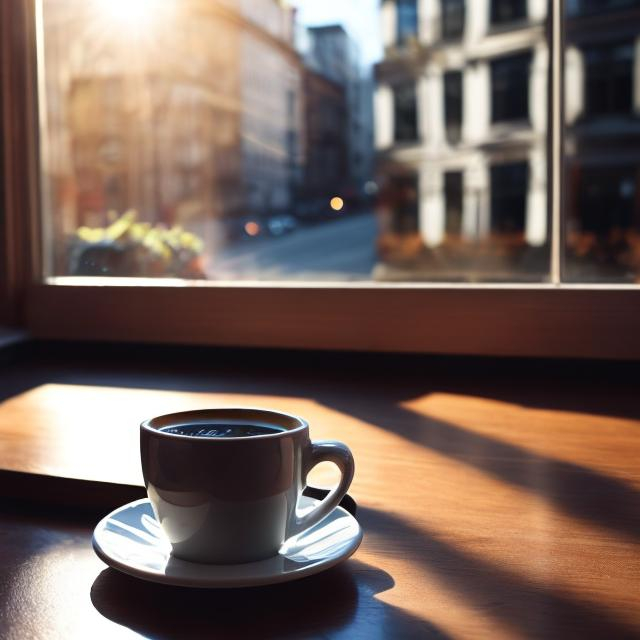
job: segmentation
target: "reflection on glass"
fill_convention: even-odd
[[[314,0],[42,0],[42,161],[44,202],[51,274],[236,279],[364,280],[544,280],[549,276],[546,144],[547,82],[546,0],[394,0],[324,3]],[[626,86],[635,45],[627,40],[612,51],[599,42],[584,56],[580,67],[595,87],[585,92],[584,113],[617,114],[631,98]],[[607,194],[617,188],[592,176],[589,184]]]
[[[374,274],[377,279],[398,280],[495,281],[540,281],[549,278],[549,250],[546,169],[548,52],[545,30],[547,3],[543,0],[480,0],[466,3],[453,0],[433,0],[419,4],[421,29],[418,47],[398,47],[387,24],[394,23],[393,0],[382,2],[384,57],[375,67],[376,85],[374,124],[377,155],[376,174],[380,189],[378,208],[380,216],[379,259]]]
[[[572,0],[566,4],[565,97],[565,236],[564,277],[573,281],[595,282],[599,281],[640,282],[640,193],[638,188],[640,173],[640,101],[638,74],[640,59],[640,3],[636,0]]]

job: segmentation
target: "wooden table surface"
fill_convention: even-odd
[[[0,537],[0,637],[62,639],[95,637],[222,638],[615,638],[640,637],[640,411],[636,367],[600,368],[593,365],[492,364],[406,359],[324,357],[318,362],[300,355],[285,363],[270,353],[253,360],[157,358],[152,362],[130,359],[63,358],[58,354],[5,364],[0,374],[0,464],[3,480]],[[101,486],[139,486],[138,425],[143,418],[169,411],[223,405],[252,405],[282,409],[308,418],[314,439],[337,438],[352,447],[358,469],[350,492],[359,504],[358,517],[365,531],[364,543],[349,562],[320,575],[287,585],[236,591],[198,591],[144,583],[107,568],[91,551],[90,537],[99,512],[51,506],[58,502],[74,502],[73,487],[83,487],[83,501],[105,493]],[[333,469],[317,468],[314,484],[331,482]],[[23,484],[25,476],[11,472],[37,473],[35,482]],[[55,482],[54,477],[71,478],[71,490]]]

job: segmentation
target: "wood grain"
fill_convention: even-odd
[[[125,364],[99,378],[96,367],[65,374],[66,382],[46,382],[18,392],[0,404],[0,460],[4,469],[126,484],[139,483],[137,424],[144,418],[167,411],[222,405],[268,406],[309,418],[314,439],[337,438],[349,444],[358,467],[351,492],[357,501],[366,539],[353,560],[334,572],[290,586],[238,593],[198,593],[144,584],[106,569],[89,549],[90,521],[37,512],[27,515],[5,508],[5,527],[0,542],[0,577],[5,637],[24,637],[29,629],[38,637],[71,638],[99,631],[110,637],[130,637],[125,630],[156,638],[255,637],[621,638],[640,636],[640,421],[631,385],[608,389],[595,380],[575,384],[550,384],[546,378],[522,374],[509,382],[452,375],[440,377],[438,389],[383,367],[342,371],[338,360],[334,372],[306,370],[296,377],[276,367],[242,373],[243,366],[176,373],[158,371],[138,377],[138,388],[112,382],[136,379]],[[321,483],[331,480],[331,469],[319,469],[313,481]],[[66,603],[73,603],[73,617],[65,614]]]
[[[640,310],[640,289],[556,288],[542,285],[537,287],[357,285],[244,284],[234,283],[221,284],[128,280],[128,286],[111,279],[70,279],[61,278],[54,284],[33,285],[28,294],[27,327],[35,337],[76,340],[98,340],[236,346],[456,354],[633,359],[640,358],[640,335],[636,329]]]

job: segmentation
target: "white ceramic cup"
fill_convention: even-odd
[[[270,410],[240,408],[190,411],[165,415],[147,420],[140,427],[141,459],[145,486],[158,522],[171,543],[174,557],[197,562],[226,564],[255,561],[276,555],[284,541],[318,523],[336,507],[348,490],[354,474],[354,460],[346,444],[335,441],[310,442],[308,423],[298,417]],[[300,513],[297,506],[310,470],[323,460],[335,463],[341,472],[341,480],[319,504],[308,513]],[[245,437],[198,437],[165,432],[165,428],[191,424],[222,425],[256,425],[281,429],[270,433]]]

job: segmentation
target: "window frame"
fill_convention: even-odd
[[[2,38],[2,139],[27,140],[23,145],[3,144],[5,223],[2,228],[3,263],[1,296],[5,303],[0,321],[24,327],[34,338],[178,343],[235,346],[454,354],[633,359],[640,358],[640,332],[636,331],[640,310],[640,288],[631,285],[560,285],[561,206],[562,132],[559,127],[562,111],[562,86],[560,2],[552,2],[550,51],[552,94],[549,145],[553,237],[552,283],[535,285],[491,285],[346,283],[208,283],[164,280],[43,278],[41,264],[36,87],[36,0],[0,3],[0,26],[11,38]]]
[[[26,297],[30,285],[41,271],[41,250],[39,228],[39,172],[37,151],[36,66],[35,12],[32,1],[0,3],[0,326],[24,327],[26,323]]]

